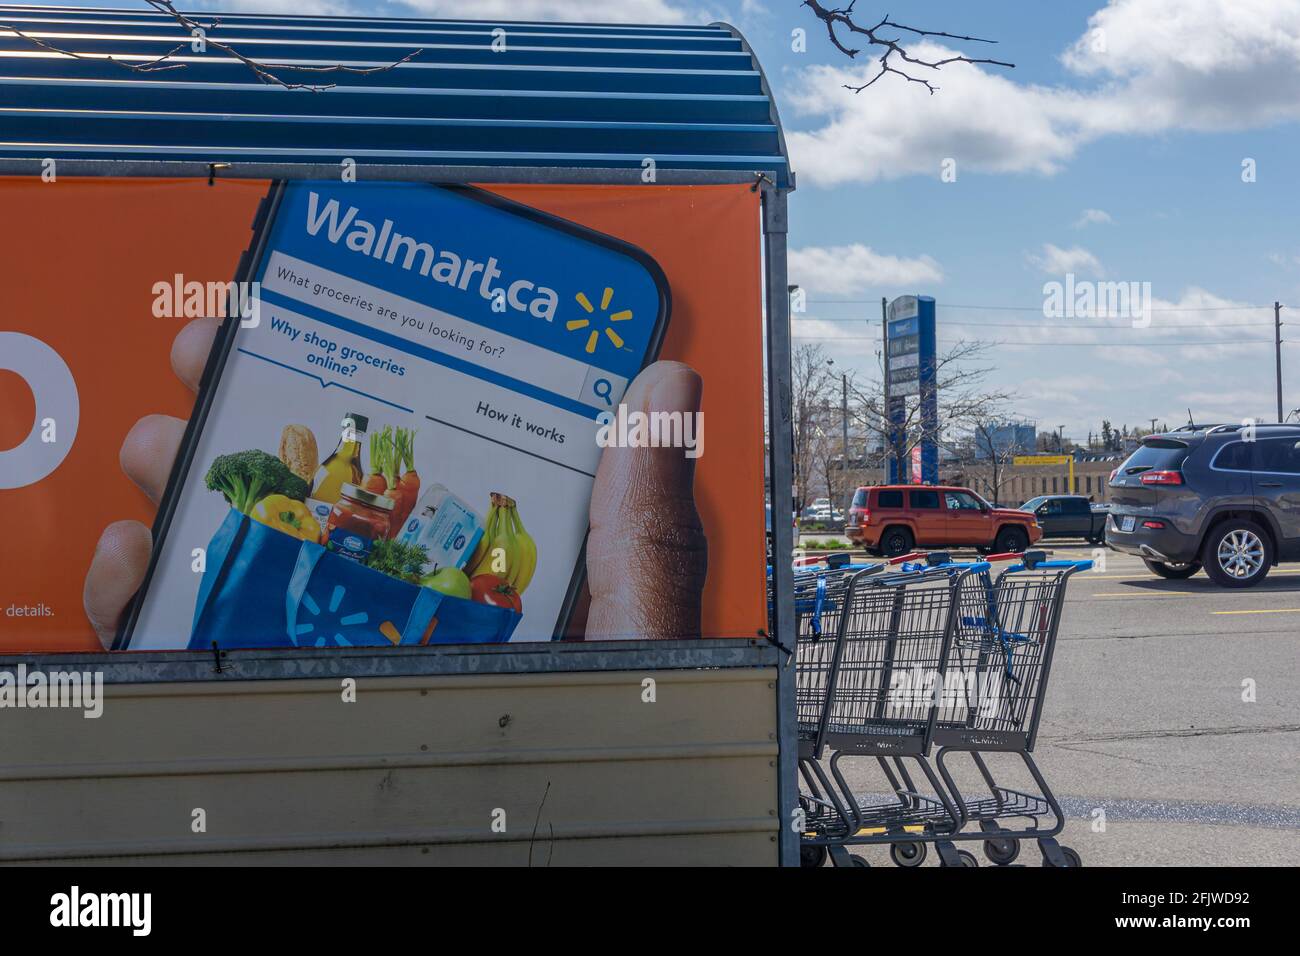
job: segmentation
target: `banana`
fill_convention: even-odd
[[[498,510],[495,505],[491,505],[485,519],[483,532],[472,554],[466,563],[465,568],[470,576],[479,573],[479,567],[489,550],[490,544],[495,533],[495,528],[498,516]]]
[[[493,492],[490,497],[491,503],[484,526],[483,536],[466,565],[470,576],[489,573],[501,577],[521,594],[529,585],[535,573],[537,561],[537,549],[535,541],[525,530],[518,512],[515,500],[504,494]],[[504,570],[500,570],[502,557],[505,563]]]
[[[534,540],[523,527],[521,518],[516,507],[508,511],[513,527],[519,560],[519,568],[514,581],[511,582],[521,594],[525,591],[532,579],[536,569],[537,559],[537,548]]]
[[[491,504],[482,539],[474,557],[478,559],[472,563],[471,577],[480,574],[494,574],[509,581],[512,567],[517,566],[516,547],[508,512],[514,505],[513,499],[493,491],[490,496]],[[505,565],[502,571],[501,566],[503,560]]]

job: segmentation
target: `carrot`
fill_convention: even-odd
[[[381,433],[377,432],[370,436],[370,455],[372,472],[363,483],[363,488],[367,491],[377,494],[386,494],[388,483],[382,472],[382,466],[385,456],[385,449]]]
[[[399,490],[401,502],[395,513],[398,517],[394,524],[399,528],[403,527],[417,503],[419,492],[419,479],[414,470],[414,430],[397,428],[393,447],[395,451],[394,474],[400,473],[405,466],[407,470],[396,477],[396,485]]]
[[[400,452],[392,426],[385,426],[381,433],[383,448],[382,459],[382,470],[387,489],[384,493],[394,502],[389,525],[389,538],[395,538],[401,531],[405,522],[404,504],[406,499],[403,490],[399,487],[397,471],[400,463],[398,460]],[[399,436],[402,429],[398,429]]]

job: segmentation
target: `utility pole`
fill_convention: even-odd
[[[1282,356],[1280,347],[1282,343],[1280,329],[1281,329],[1280,314],[1281,306],[1280,302],[1275,301],[1274,305],[1275,321],[1275,350],[1276,372],[1276,396],[1278,423],[1284,422],[1283,398],[1282,391]]]
[[[843,455],[842,459],[843,467],[843,474],[846,480],[846,487],[848,484],[847,478],[848,472],[848,450],[849,446],[848,431],[847,379],[847,373],[842,373],[842,423]],[[848,506],[846,502],[846,510]]]

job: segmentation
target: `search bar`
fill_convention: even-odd
[[[599,410],[614,410],[628,385],[627,379],[583,362],[493,330],[278,251],[272,251],[262,282],[263,289],[320,309],[417,346],[432,350]]]

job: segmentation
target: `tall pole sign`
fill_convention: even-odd
[[[906,443],[907,398],[915,395],[918,405],[920,468],[920,482],[934,485],[938,482],[937,410],[935,300],[927,296],[901,296],[889,304],[885,321],[887,398],[890,427],[889,479],[892,484],[915,479],[903,453]]]

